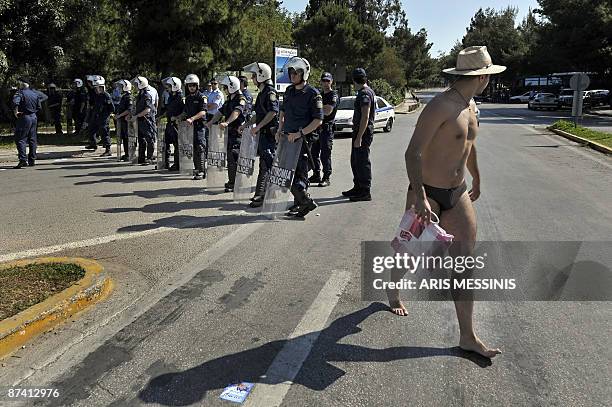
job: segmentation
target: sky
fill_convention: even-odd
[[[518,24],[528,12],[529,8],[535,9],[538,5],[536,0],[462,0],[460,6],[458,0],[402,0],[403,8],[407,15],[410,28],[415,32],[422,28],[426,28],[428,35],[428,41],[433,43],[431,50],[431,57],[437,57],[440,52],[449,52],[456,40],[460,40],[465,33],[471,18],[479,8],[493,8],[499,10],[505,8],[509,5],[518,7],[519,11],[517,19]],[[304,10],[308,2],[307,0],[283,0],[283,6],[292,12],[300,12]]]

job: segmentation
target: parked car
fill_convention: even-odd
[[[574,90],[567,88],[566,89],[562,89],[560,93],[558,98],[561,105],[561,106],[566,107],[571,107],[573,102],[573,98]]]
[[[526,92],[523,94],[510,97],[510,103],[528,103],[530,98],[531,92],[529,91],[530,92]]]
[[[353,125],[352,121],[354,109],[355,96],[349,96],[340,98],[334,124],[335,130],[340,132],[346,129],[352,129]],[[394,107],[382,97],[376,96],[376,101],[377,105],[375,113],[374,129],[382,128],[386,132],[390,132],[392,128],[395,118],[395,114]]]
[[[551,93],[538,93],[533,99],[528,102],[528,109],[532,110],[545,109],[552,110],[556,110],[560,108],[560,104],[559,100],[557,96]]]
[[[592,106],[606,105],[609,104],[609,90],[591,90],[587,91],[589,100],[588,104]],[[586,100],[587,95],[585,95]]]

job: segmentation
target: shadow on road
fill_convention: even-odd
[[[245,208],[245,204],[236,203],[231,199],[222,199],[220,200],[205,200],[181,202],[165,202],[146,205],[141,208],[124,208],[118,207],[99,210],[99,212],[112,214],[121,213],[137,212],[150,213],[175,213],[186,210],[199,209],[204,209],[217,208],[222,211],[237,211]]]
[[[471,361],[481,367],[491,366],[491,360],[461,350],[457,347],[444,348],[407,346],[377,349],[338,343],[343,338],[361,332],[360,323],[375,313],[389,310],[387,306],[381,303],[372,303],[367,307],[333,321],[330,326],[321,331],[313,332],[293,339],[272,341],[258,347],[210,360],[188,370],[163,374],[151,379],[147,386],[139,394],[140,401],[171,406],[183,406],[201,402],[208,391],[219,390],[232,383],[248,382],[274,384],[291,381],[316,391],[323,391],[347,373],[329,362],[385,362],[408,359],[444,356],[460,357]],[[276,377],[265,377],[267,370],[280,350],[286,346],[299,346],[310,341],[316,341],[315,345],[296,378],[285,377],[277,372]]]

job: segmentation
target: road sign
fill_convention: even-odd
[[[577,73],[572,76],[570,80],[570,88],[576,91],[583,91],[587,89],[590,83],[590,80],[588,75],[583,73]]]

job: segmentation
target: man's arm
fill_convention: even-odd
[[[361,146],[362,138],[367,128],[369,118],[369,114],[370,106],[369,104],[365,105],[362,105],[361,110],[361,119],[359,125],[359,129],[354,143],[356,147],[360,147]]]
[[[284,126],[284,120],[285,116],[284,111],[281,110],[279,118],[279,126],[277,132],[275,136],[276,141],[279,142],[280,140],[280,136],[282,133]]]
[[[266,114],[266,115],[262,121],[255,127],[253,132],[256,133],[262,128],[266,126],[268,124],[277,116],[277,112],[271,111]],[[255,122],[255,118],[252,119],[252,124],[256,123]]]
[[[440,102],[436,100],[432,100],[426,106],[419,117],[412,137],[405,153],[405,158],[407,173],[412,188],[416,194],[415,208],[420,218],[429,223],[431,209],[428,203],[425,191],[423,186],[422,165],[422,155],[424,151],[430,143],[437,131],[446,120],[446,114],[443,107]],[[410,209],[407,199],[406,206],[406,210]]]
[[[466,166],[468,170],[472,177],[472,188],[469,192],[470,199],[473,201],[477,200],[480,195],[480,176],[477,159],[477,154],[475,144],[474,142],[471,147],[470,152],[467,159]]]

